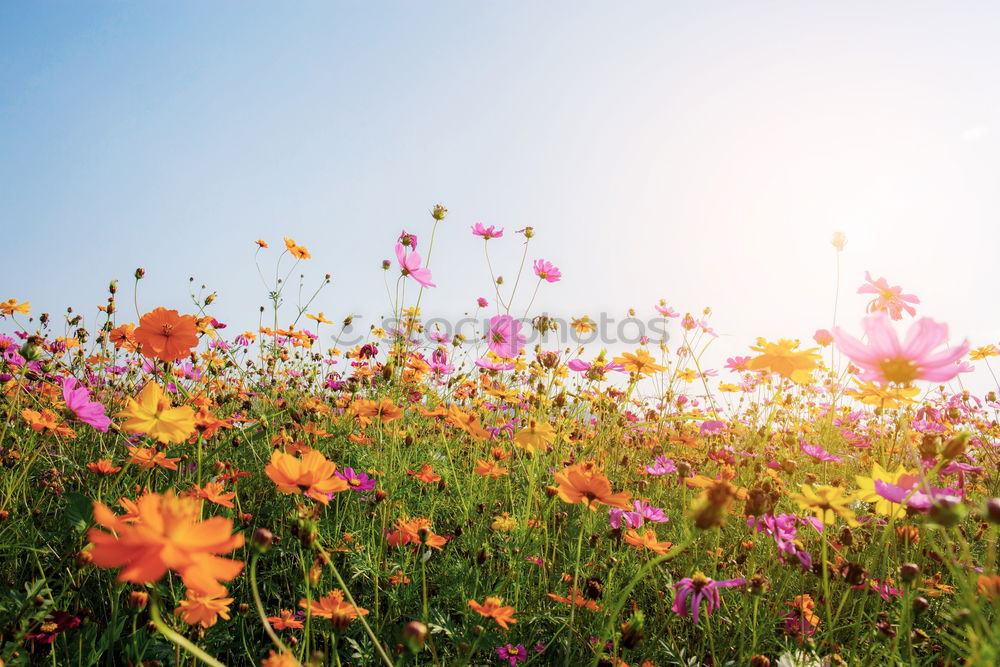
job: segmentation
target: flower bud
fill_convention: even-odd
[[[149,594],[144,591],[132,591],[130,594],[129,602],[128,604],[130,608],[141,610],[147,606],[149,598]]]
[[[258,528],[254,533],[252,537],[252,543],[259,551],[264,552],[269,548],[273,541],[273,534],[268,530],[264,528]]]
[[[404,627],[402,632],[403,638],[407,646],[411,652],[416,653],[422,649],[429,633],[427,626],[423,623],[418,621],[412,621]]]
[[[136,269],[134,275],[136,280],[139,280],[143,278],[145,274],[145,269],[140,267]]]
[[[432,210],[432,216],[435,220],[440,221],[444,219],[448,212],[448,209],[444,205],[440,204],[436,204]]]
[[[900,568],[900,575],[903,582],[910,583],[917,579],[920,574],[920,568],[918,564],[908,562],[901,565]]]

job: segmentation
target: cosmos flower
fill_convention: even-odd
[[[959,345],[935,352],[933,351],[948,340],[948,326],[928,318],[921,318],[911,325],[904,340],[900,341],[885,312],[879,312],[863,318],[862,325],[868,340],[866,344],[837,328],[832,332],[838,347],[860,370],[859,376],[862,381],[886,384],[909,385],[915,380],[926,380],[934,382],[944,382],[952,379],[961,371],[957,364],[970,348],[969,340],[965,340]]]
[[[505,646],[500,646],[495,649],[499,657],[503,660],[507,661],[510,666],[514,667],[517,663],[526,661],[528,656],[528,652],[524,645],[516,645],[508,644]]]
[[[198,328],[195,318],[190,315],[180,315],[177,311],[159,307],[141,317],[138,328],[134,331],[134,338],[144,356],[158,359],[170,363],[187,356],[198,343]]]
[[[16,299],[11,298],[4,302],[0,302],[0,311],[3,315],[10,316],[16,313],[26,315],[30,315],[30,302],[23,302],[19,303]]]
[[[397,243],[395,247],[396,256],[402,271],[402,275],[411,277],[423,287],[430,288],[437,286],[431,282],[432,276],[430,270],[425,267],[421,267],[421,258],[420,254],[414,251],[407,253],[401,243]]]
[[[762,353],[745,364],[748,370],[767,370],[775,373],[798,384],[806,384],[812,380],[811,370],[817,368],[820,357],[814,352],[815,348],[804,350],[798,350],[799,342],[785,339],[781,339],[776,343],[769,342],[759,337],[756,345],[749,349]]]
[[[107,432],[111,420],[106,416],[104,407],[101,403],[90,400],[90,390],[81,384],[73,377],[68,377],[63,380],[62,391],[63,398],[67,406],[76,416],[79,420],[102,432]]]
[[[312,258],[311,256],[306,248],[295,243],[295,241],[289,238],[285,237],[284,240],[287,251],[299,260]]]
[[[335,473],[337,477],[347,482],[349,488],[355,491],[369,491],[375,488],[377,483],[374,479],[369,478],[366,473],[356,473],[353,468],[347,467],[343,471]]]
[[[666,370],[666,367],[656,363],[654,358],[648,351],[643,348],[638,348],[635,353],[624,353],[620,356],[614,358],[613,361],[621,365],[625,371],[636,373],[640,375],[649,375]]]
[[[313,616],[328,619],[334,628],[342,629],[348,626],[352,620],[356,619],[360,615],[369,615],[369,610],[360,607],[356,607],[349,602],[345,601],[343,592],[339,590],[332,590],[325,596],[321,597],[319,601],[315,601],[304,598],[300,600],[299,605]]]
[[[846,495],[843,488],[826,485],[815,487],[809,484],[802,484],[800,493],[790,493],[789,497],[797,502],[801,508],[813,511],[817,518],[825,524],[835,524],[837,515],[841,517],[851,526],[857,525],[855,514],[848,506],[852,498]]]
[[[692,577],[685,577],[673,586],[677,592],[671,609],[681,617],[686,618],[690,616],[695,626],[698,621],[701,602],[705,602],[705,615],[708,616],[721,605],[718,589],[745,585],[745,578],[718,581],[712,580],[700,572],[696,572]]]
[[[303,494],[324,504],[328,504],[331,495],[350,489],[349,483],[336,475],[336,465],[316,450],[310,450],[300,459],[275,449],[272,453],[270,462],[265,469],[267,476],[277,485],[278,491],[284,494]]]
[[[165,396],[160,385],[152,381],[147,383],[136,399],[129,398],[127,407],[114,416],[125,419],[121,426],[124,431],[144,434],[163,443],[177,443],[184,442],[195,432],[194,411],[190,406],[173,407],[169,398]]]
[[[188,589],[184,600],[180,601],[179,605],[175,610],[175,615],[180,616],[182,621],[188,625],[200,625],[204,628],[213,627],[219,618],[229,621],[229,605],[233,602],[233,598],[221,596],[226,594],[207,595],[201,594],[194,590]]]
[[[557,494],[565,502],[572,504],[583,502],[587,508],[594,512],[597,508],[597,504],[602,504],[612,507],[617,507],[627,510],[631,508],[628,504],[631,494],[628,490],[617,493],[612,492],[609,480],[591,464],[574,464],[555,474],[555,480],[558,484]]]
[[[828,462],[840,462],[841,458],[831,454],[818,445],[810,445],[803,439],[800,443],[800,450],[809,456],[819,461]]]
[[[492,316],[489,323],[489,330],[487,334],[487,340],[490,351],[502,358],[512,359],[518,356],[526,341],[526,337],[520,333],[522,326],[520,321],[506,314]]]
[[[468,600],[468,605],[475,611],[484,617],[493,619],[499,626],[505,630],[509,629],[509,623],[517,623],[516,619],[513,618],[514,610],[514,606],[503,606],[503,598],[496,596],[490,596],[485,599],[483,604],[480,604],[474,600]]]
[[[561,271],[549,261],[542,259],[534,260],[533,268],[536,275],[541,279],[551,283],[559,281],[562,276]]]
[[[476,222],[471,228],[474,235],[480,236],[487,240],[495,238],[499,238],[503,236],[504,230],[502,227],[497,231],[493,225],[486,227],[481,223]]]
[[[867,282],[858,289],[857,294],[874,294],[878,295],[867,305],[867,312],[872,313],[879,311],[886,311],[893,320],[901,320],[903,311],[914,317],[916,311],[910,304],[920,303],[919,298],[914,295],[902,294],[901,286],[890,286],[885,278],[872,279],[870,272],[866,271],[865,277]]]

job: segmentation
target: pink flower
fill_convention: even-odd
[[[747,363],[752,358],[748,356],[737,356],[735,357],[727,358],[725,367],[734,372],[743,371],[747,371]]]
[[[559,269],[550,262],[542,259],[539,259],[534,261],[533,265],[535,274],[540,278],[552,283],[559,281],[561,279],[562,275]]]
[[[688,618],[690,608],[692,623],[697,624],[701,602],[706,601],[705,615],[708,616],[721,605],[718,588],[743,586],[746,582],[743,578],[721,581],[715,581],[698,572],[692,577],[685,577],[673,586],[677,591],[672,607],[673,611],[681,617]]]
[[[102,432],[107,432],[112,420],[106,416],[104,407],[101,403],[90,400],[90,390],[79,384],[75,378],[68,377],[63,380],[62,391],[64,400],[68,408],[73,412],[79,420]]]
[[[800,443],[800,450],[809,456],[819,461],[828,462],[839,462],[841,458],[831,454],[818,445],[810,445],[803,439]]]
[[[867,345],[836,327],[833,335],[839,349],[861,370],[859,376],[863,381],[907,385],[919,379],[935,382],[943,382],[953,379],[961,370],[956,362],[969,351],[970,341],[966,340],[957,346],[934,352],[935,348],[947,341],[948,327],[929,318],[921,318],[911,325],[904,340],[901,344],[886,312],[878,312],[863,319],[862,325],[868,339]]]
[[[398,239],[398,243],[412,250],[416,250],[417,246],[417,238],[416,234],[408,233],[403,229]]]
[[[488,306],[489,305],[488,301],[484,298],[480,296],[477,300],[477,304],[480,308],[484,308]]]
[[[487,240],[494,238],[499,238],[503,236],[504,230],[503,228],[496,230],[494,226],[484,227],[482,223],[475,223],[471,228],[474,235],[480,236]]]
[[[490,320],[490,327],[487,337],[489,349],[497,355],[504,358],[516,358],[526,341],[526,337],[519,333],[521,328],[521,322],[506,314],[493,316]]]
[[[422,287],[437,287],[434,283],[430,282],[432,277],[429,269],[420,266],[421,262],[420,254],[414,251],[406,254],[403,244],[397,243],[395,247],[396,255],[404,276],[412,276]]]
[[[654,306],[658,312],[664,317],[670,318],[674,318],[679,317],[679,313],[671,307],[661,304]]]
[[[824,347],[828,345],[833,342],[833,337],[831,333],[826,329],[818,329],[814,334],[813,339],[815,342]]]
[[[866,271],[866,280],[868,284],[864,284],[859,288],[857,293],[862,294],[868,293],[878,295],[867,305],[867,312],[872,313],[879,311],[887,311],[893,320],[901,320],[904,309],[910,316],[915,316],[915,309],[908,303],[920,303],[919,298],[914,295],[902,294],[901,286],[889,286],[886,278],[872,279],[870,273]]]
[[[489,358],[483,357],[475,361],[475,365],[480,368],[487,370],[503,371],[512,370],[515,368],[515,364],[511,363],[498,363],[491,360]]]

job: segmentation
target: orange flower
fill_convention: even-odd
[[[294,618],[292,610],[281,609],[278,616],[267,617],[268,622],[277,630],[294,629],[300,629],[304,627],[302,622]]]
[[[439,550],[448,542],[445,538],[434,533],[431,529],[432,525],[429,519],[419,517],[414,519],[407,519],[401,518],[397,520],[397,530],[390,532],[386,539],[391,546],[403,546],[409,544],[419,545],[423,544]]]
[[[571,597],[565,597],[550,593],[546,595],[552,599],[567,604],[573,604],[595,611],[599,610],[599,607],[596,602],[583,597],[578,590],[574,589],[570,592]]]
[[[138,342],[135,337],[136,326],[131,323],[127,323],[112,329],[109,335],[109,340],[114,344],[117,349],[125,348],[128,352],[135,352],[139,346]]]
[[[292,255],[298,259],[310,259],[311,256],[305,247],[297,245],[294,240],[285,237],[284,240],[286,248]]]
[[[141,346],[141,353],[147,357],[155,357],[167,362],[172,362],[187,356],[192,348],[198,344],[196,319],[190,315],[181,316],[177,310],[169,310],[159,307],[141,317],[139,325],[134,334],[135,341]]]
[[[582,502],[592,511],[596,511],[598,503],[627,510],[632,508],[628,503],[632,493],[625,491],[616,494],[612,492],[609,480],[591,464],[583,463],[570,466],[555,474],[555,479],[558,484],[558,495],[564,501],[571,504]]]
[[[317,602],[303,598],[299,601],[300,606],[309,611],[311,615],[329,619],[334,628],[343,629],[359,615],[369,615],[369,610],[357,607],[345,601],[343,592],[339,590],[333,590],[328,595],[323,597]]]
[[[16,312],[25,315],[30,315],[30,302],[18,303],[16,299],[11,298],[4,302],[0,302],[0,313],[9,316]]]
[[[466,413],[454,405],[451,405],[448,410],[446,422],[467,432],[477,442],[489,439],[491,434],[483,428],[478,415],[472,413]]]
[[[203,595],[189,588],[186,592],[186,599],[181,601],[175,611],[175,615],[181,616],[183,622],[189,625],[199,624],[205,628],[213,627],[220,617],[225,620],[229,620],[229,604],[233,602],[233,598],[221,597],[226,594],[225,588],[219,595]]]
[[[365,399],[359,399],[354,401],[351,405],[352,412],[363,420],[379,419],[384,423],[394,421],[402,417],[403,413],[402,409],[395,405],[391,399],[387,398],[383,398],[377,402]]]
[[[301,667],[301,663],[290,653],[285,652],[278,654],[273,649],[269,651],[268,657],[262,660],[261,667]]]
[[[24,408],[21,413],[23,419],[30,425],[33,430],[52,433],[69,438],[76,438],[75,432],[59,420],[57,416],[50,409],[44,409],[40,412],[30,409]]]
[[[1000,597],[1000,575],[980,575],[977,579],[977,592],[981,595],[985,596],[991,603]]]
[[[431,464],[424,464],[419,473],[408,469],[406,473],[426,483],[437,483],[441,478],[441,476],[433,473],[433,468]]]
[[[665,555],[673,545],[670,541],[661,542],[657,541],[657,536],[654,530],[647,529],[641,535],[635,530],[631,530],[627,531],[624,537],[625,542],[639,549],[646,548],[662,555]]]
[[[100,459],[96,462],[87,463],[86,466],[91,472],[104,475],[111,475],[121,471],[122,467],[114,466],[109,459]]]
[[[154,448],[142,448],[134,446],[129,446],[129,453],[130,457],[127,462],[138,465],[142,469],[150,469],[157,466],[172,470],[178,470],[177,462],[180,458],[168,458],[165,452],[159,451]]]
[[[94,519],[99,525],[111,530],[113,534],[93,527],[87,537],[93,545],[91,553],[94,564],[103,568],[122,568],[117,580],[141,584],[157,582],[169,569],[179,573],[187,587],[203,595],[225,595],[226,589],[218,582],[233,580],[243,568],[243,562],[217,557],[242,546],[245,540],[241,534],[232,534],[233,524],[230,519],[215,517],[200,522],[201,502],[193,499],[178,497],[170,490],[164,494],[148,493],[136,502],[138,517],[130,524],[114,514],[102,503],[94,501]]]
[[[316,450],[311,450],[300,459],[285,453],[275,450],[272,454],[269,465],[265,469],[265,473],[277,486],[280,492],[287,495],[301,493],[324,504],[328,504],[330,495],[349,489],[349,484],[344,480],[335,476],[337,466]]]
[[[508,469],[500,466],[496,463],[480,459],[481,460],[477,460],[477,466],[474,470],[475,473],[497,479],[499,476],[508,474]]]
[[[263,240],[259,239],[255,242],[260,248],[264,248],[265,249],[269,247],[268,243]]]
[[[230,492],[226,493],[223,484],[219,482],[209,482],[203,487],[194,486],[190,494],[193,497],[203,499],[228,508],[235,508],[231,500],[236,496],[236,492]]]
[[[488,596],[482,605],[473,600],[468,601],[469,606],[475,611],[484,617],[494,619],[498,625],[504,629],[509,629],[508,623],[516,623],[517,621],[513,617],[514,611],[514,607],[510,606],[503,606],[503,598],[495,596]]]

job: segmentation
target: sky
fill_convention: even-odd
[[[429,243],[432,205],[443,202],[450,212],[438,229],[430,267],[437,287],[421,297],[424,316],[457,317],[494,293],[474,222],[506,228],[505,237],[490,242],[493,266],[510,287],[523,248],[514,229],[535,228],[527,259],[546,258],[562,269],[562,281],[539,288],[531,314],[623,318],[630,307],[646,318],[661,297],[682,313],[712,307],[718,355],[744,354],[758,336],[810,339],[815,329],[832,326],[836,273],[832,232],[844,231],[838,323],[856,333],[868,299],[855,293],[867,270],[922,298],[919,313],[948,323],[955,342],[968,337],[974,346],[1000,341],[995,262],[1000,245],[1000,95],[997,3],[879,2],[372,2],[73,2],[0,2],[0,225],[4,238],[0,297],[32,302],[34,314],[74,308],[93,322],[111,279],[121,279],[120,315],[130,318],[134,268],[146,268],[137,299],[141,312],[160,305],[191,312],[190,288],[219,293],[211,314],[239,329],[253,328],[268,296],[255,267],[256,238],[272,244],[256,258],[270,276],[286,235],[309,249],[313,258],[296,267],[311,288],[328,272],[334,278],[309,309],[336,321],[353,312],[367,325],[391,311],[381,267],[403,228]],[[535,283],[528,280],[512,313],[526,307]]]

